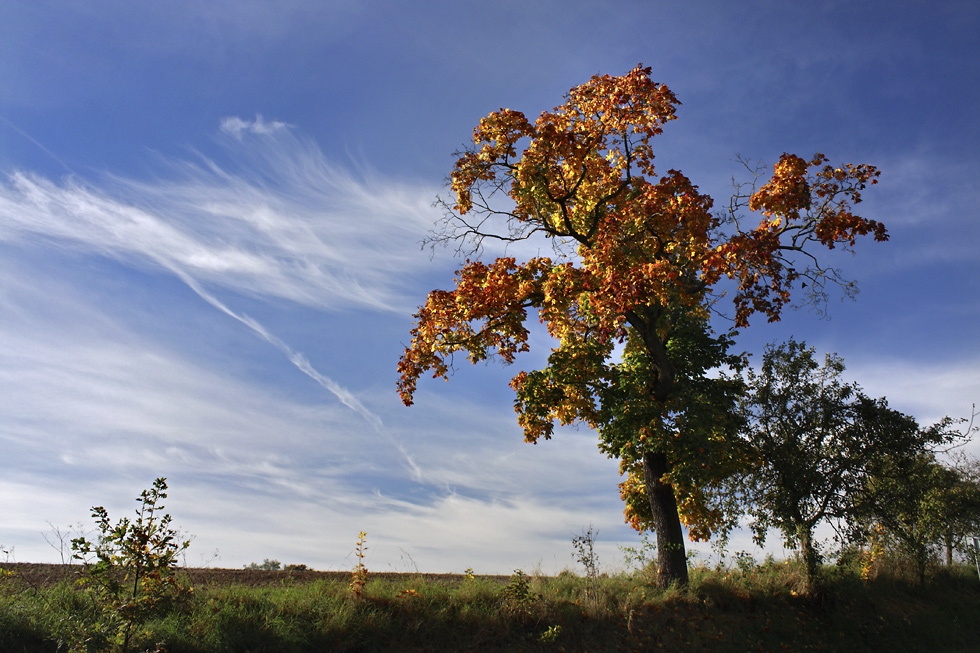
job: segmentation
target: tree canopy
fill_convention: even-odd
[[[604,451],[620,458],[629,475],[625,496],[638,491],[648,497],[649,511],[633,520],[657,529],[660,582],[687,581],[681,518],[693,527],[692,534],[706,536],[711,529],[710,485],[729,472],[738,452],[730,445],[735,427],[728,410],[736,395],[733,380],[709,375],[707,371],[734,363],[728,334],[714,334],[709,323],[724,280],[730,280],[734,325],[744,327],[755,312],[777,321],[795,286],[808,282],[812,291],[840,278],[817,260],[817,249],[852,246],[860,235],[887,240],[885,225],[852,213],[866,185],[876,183],[877,169],[867,165],[830,165],[822,153],[807,159],[784,153],[775,165],[770,179],[747,195],[735,194],[727,211],[712,213],[713,201],[678,170],[656,171],[652,141],[674,117],[679,101],[665,85],[651,81],[649,68],[638,66],[623,76],[598,76],[570,90],[565,102],[531,122],[519,111],[501,108],[482,119],[473,133],[473,145],[459,153],[450,178],[453,200],[444,202],[446,218],[437,240],[451,242],[475,257],[487,240],[511,243],[539,237],[553,246],[555,257],[537,256],[522,262],[507,256],[488,262],[467,259],[450,290],[433,290],[417,313],[411,341],[399,363],[398,388],[404,403],[411,406],[420,375],[447,376],[454,353],[464,353],[473,363],[495,356],[508,364],[528,348],[530,310],[557,342],[542,370],[518,373],[511,382],[519,422],[529,443],[552,437],[555,425],[582,422],[598,430]],[[744,210],[758,213],[757,224],[748,229]]]

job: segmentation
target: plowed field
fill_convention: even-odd
[[[313,581],[334,579],[347,581],[350,577],[350,571],[276,570],[276,571],[241,569],[201,568],[181,568],[178,573],[187,576],[195,587],[238,585],[257,587],[271,585],[284,585],[308,583]],[[28,584],[39,587],[44,587],[54,585],[63,580],[72,580],[81,576],[83,569],[81,565],[38,564],[34,563],[0,563],[0,568],[13,572]],[[450,574],[423,574],[373,573],[369,576],[373,579],[385,578],[390,579],[422,578],[430,582],[458,583],[465,576]],[[508,576],[481,576],[481,578],[492,578],[507,582]]]

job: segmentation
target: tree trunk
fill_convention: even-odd
[[[647,453],[643,457],[643,466],[647,495],[651,506],[654,526],[656,532],[658,555],[658,587],[665,588],[674,582],[685,587],[688,583],[688,574],[685,547],[676,501],[672,486],[661,481],[662,476],[670,471],[665,453]]]
[[[918,584],[921,588],[925,583],[925,574],[927,557],[927,553],[925,547],[921,547],[921,551],[916,560],[916,568]]]
[[[810,525],[797,525],[797,536],[799,543],[805,569],[806,587],[807,592],[813,589],[816,581],[818,572],[817,555],[813,545],[812,534]]]

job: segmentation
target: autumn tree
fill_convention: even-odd
[[[660,584],[688,580],[681,520],[692,526],[691,535],[706,536],[712,527],[711,484],[728,472],[737,454],[730,445],[733,427],[724,410],[732,398],[731,380],[713,381],[706,372],[730,362],[728,334],[714,334],[708,322],[723,285],[730,286],[734,325],[744,328],[754,312],[777,321],[796,284],[819,288],[838,279],[836,271],[817,261],[818,248],[850,247],[862,234],[886,241],[885,226],[851,213],[866,185],[876,183],[877,170],[867,165],[830,166],[820,153],[808,160],[784,153],[769,180],[748,194],[736,193],[725,213],[713,214],[713,201],[678,170],[656,171],[652,141],[673,118],[679,102],[667,87],[650,80],[650,69],[638,66],[623,76],[597,76],[570,91],[564,103],[531,122],[521,112],[503,108],[482,119],[474,132],[473,145],[460,152],[450,178],[452,199],[443,203],[447,217],[435,240],[454,244],[468,257],[449,290],[433,290],[417,313],[411,341],[399,363],[399,390],[405,404],[411,405],[420,375],[447,376],[455,353],[465,354],[473,363],[495,356],[508,364],[527,349],[531,310],[557,342],[544,369],[516,374],[511,383],[519,422],[529,443],[551,437],[555,424],[585,423],[598,431],[602,448],[620,458],[628,475],[624,495],[645,494],[644,515],[632,515],[634,523],[656,528]],[[506,256],[487,262],[476,259],[488,243],[512,244],[538,238],[555,253],[521,260]],[[746,210],[759,213],[755,227],[747,226]]]
[[[821,366],[813,349],[792,339],[784,344],[767,346],[759,372],[748,371],[748,390],[743,405],[746,416],[745,438],[752,463],[746,473],[733,477],[729,487],[746,501],[755,540],[761,547],[770,528],[779,529],[788,545],[799,550],[804,564],[808,589],[816,581],[819,559],[813,540],[814,529],[822,520],[847,520],[855,496],[864,491],[875,468],[875,461],[883,456],[913,458],[946,441],[947,435],[942,428],[920,429],[915,419],[889,408],[886,400],[868,398],[857,384],[843,382],[844,362],[839,356],[827,354]]]

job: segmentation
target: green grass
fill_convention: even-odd
[[[599,578],[597,597],[591,594],[588,579],[566,572],[554,577],[533,577],[521,582],[462,577],[436,582],[410,576],[397,580],[369,579],[360,599],[355,598],[344,580],[255,588],[239,586],[197,587],[188,602],[152,619],[137,631],[131,650],[179,652],[258,651],[774,651],[876,651],[881,650],[980,651],[980,581],[972,568],[934,569],[924,587],[907,579],[900,568],[885,569],[866,581],[849,568],[825,567],[819,589],[801,596],[802,576],[797,563],[769,563],[736,570],[692,569],[690,587],[657,590],[647,572]],[[0,579],[0,651],[100,651],[113,649],[112,624],[88,595],[67,583],[48,588],[32,588],[10,575]]]

